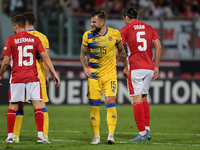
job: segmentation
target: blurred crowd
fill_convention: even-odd
[[[57,17],[60,13],[64,13],[68,15],[78,15],[80,16],[89,14],[94,11],[99,10],[105,10],[109,14],[117,14],[122,15],[125,8],[130,7],[136,8],[138,10],[140,18],[148,19],[153,18],[163,17],[167,19],[176,18],[185,18],[200,17],[200,0],[37,0],[37,10],[38,10],[37,14],[44,17],[47,16],[52,18]],[[11,17],[17,14],[22,13],[26,11],[33,11],[33,0],[3,0],[3,12],[11,16]]]

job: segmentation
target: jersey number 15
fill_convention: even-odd
[[[22,46],[18,46],[18,52],[19,50],[18,57],[18,66],[23,66],[21,65],[27,66],[31,66],[33,63],[33,54],[29,52],[26,51],[29,49],[33,49],[33,45],[28,45],[23,48]],[[29,57],[29,62],[26,60],[23,61],[23,57]]]

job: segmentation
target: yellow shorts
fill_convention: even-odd
[[[88,78],[88,95],[89,99],[101,99],[102,97],[102,92],[103,90],[104,94],[105,97],[110,96],[116,96],[117,94],[118,85],[117,82],[117,76],[113,77],[107,78],[105,78],[94,79]]]

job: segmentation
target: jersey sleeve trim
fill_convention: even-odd
[[[119,44],[121,41],[120,39],[120,41],[115,44]]]
[[[88,45],[81,44],[85,47],[88,47]]]

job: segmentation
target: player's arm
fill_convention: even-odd
[[[91,76],[91,72],[89,68],[88,67],[87,56],[86,56],[88,51],[88,47],[81,45],[80,60],[80,61],[82,65],[86,76],[90,78]]]
[[[48,88],[49,82],[49,69],[46,65],[45,63],[44,67],[45,73],[46,85]],[[46,52],[49,57],[49,48],[46,48]]]
[[[3,77],[3,75],[6,70],[8,66],[10,61],[10,57],[5,55],[3,60],[2,63],[0,73],[0,81]],[[2,85],[1,82],[0,85]]]
[[[122,44],[121,40],[120,42],[116,44],[116,46],[118,50],[118,54],[120,58],[124,65],[124,69],[123,73],[125,78],[127,79],[129,76],[129,74],[127,62],[127,56],[123,45]]]
[[[47,66],[50,70],[52,72],[56,87],[58,87],[60,85],[60,81],[59,77],[58,77],[56,72],[51,61],[49,57],[45,51],[44,51],[40,53],[41,56]]]
[[[154,80],[158,77],[159,73],[159,64],[162,52],[162,47],[159,39],[156,39],[153,43],[153,44],[155,48],[155,56],[154,71],[154,75],[152,80]]]

